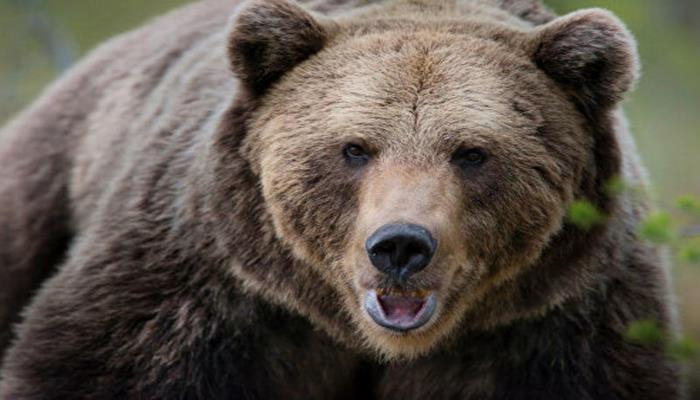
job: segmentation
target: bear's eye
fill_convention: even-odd
[[[466,149],[461,149],[454,153],[452,157],[452,162],[461,168],[465,169],[478,166],[482,164],[486,161],[487,157],[486,153],[483,149],[477,148],[470,148]]]
[[[351,143],[344,146],[343,150],[343,154],[345,158],[351,165],[356,166],[361,166],[366,164],[369,160],[369,155],[365,149],[361,145]]]

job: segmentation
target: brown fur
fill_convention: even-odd
[[[282,0],[256,0],[237,7],[234,1],[210,0],[190,5],[101,47],[3,131],[0,143],[0,231],[0,328],[8,341],[20,310],[39,285],[2,366],[1,398],[269,398],[678,399],[682,394],[678,366],[657,347],[642,347],[623,340],[629,322],[655,317],[669,332],[674,330],[666,272],[658,253],[633,236],[646,205],[626,196],[612,197],[603,188],[613,176],[644,184],[644,175],[618,105],[637,77],[635,42],[619,20],[603,10],[586,10],[558,18],[535,0],[464,0],[310,1],[305,7]],[[363,242],[380,225],[397,222],[418,223],[432,230],[439,249],[430,265],[399,287],[433,291],[440,301],[435,317],[417,331],[395,334],[373,323],[361,306],[364,290],[398,286],[369,265]],[[566,205],[583,197],[611,215],[605,224],[586,232],[564,222]],[[485,148],[489,158],[479,168],[458,169],[451,160],[456,149]],[[341,155],[345,143],[360,143],[370,152],[369,164],[359,168],[348,165]]]

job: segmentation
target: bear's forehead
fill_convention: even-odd
[[[312,115],[306,116],[310,126],[324,125],[323,131],[316,134],[353,132],[364,133],[387,140],[414,135],[439,137],[457,132],[486,135],[491,139],[498,135],[536,128],[539,110],[535,105],[532,98],[538,88],[533,76],[537,77],[535,66],[520,54],[516,54],[504,45],[488,40],[460,35],[425,32],[411,33],[401,32],[391,35],[367,35],[330,47],[302,66],[280,85],[278,94],[285,94],[286,109],[313,110]],[[523,116],[522,109],[529,110],[530,118]],[[289,113],[297,118],[302,112]]]

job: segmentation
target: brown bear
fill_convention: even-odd
[[[558,17],[536,0],[320,0],[297,4],[284,0],[208,0],[197,2],[105,44],[59,81],[3,130],[0,142],[0,325],[6,347],[0,387],[1,399],[295,399],[367,398],[388,399],[680,399],[683,395],[679,366],[659,346],[635,344],[624,339],[630,322],[652,318],[672,334],[675,325],[665,265],[656,251],[634,235],[646,208],[643,199],[607,192],[605,183],[617,177],[639,185],[646,180],[618,104],[638,76],[635,43],[623,24],[606,10],[589,9]],[[590,201],[609,216],[588,231],[566,221],[566,209],[574,200]]]

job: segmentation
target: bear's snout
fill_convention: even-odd
[[[404,282],[412,275],[424,269],[430,262],[437,247],[437,242],[433,237],[430,231],[424,227],[414,224],[386,224],[375,231],[365,242],[365,247],[370,261],[375,268],[397,281]]]

